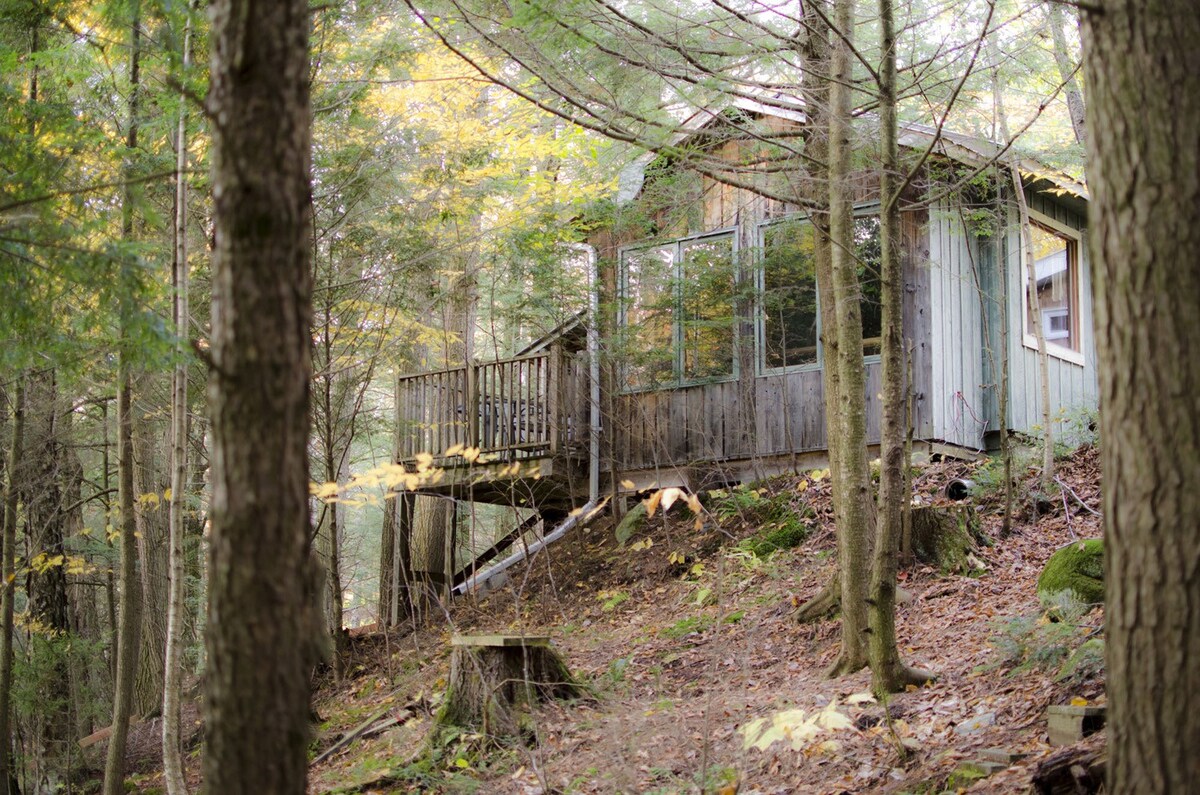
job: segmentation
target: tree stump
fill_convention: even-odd
[[[972,567],[969,557],[981,538],[977,514],[970,506],[925,506],[912,508],[912,549],[917,559],[940,568],[944,572],[968,572]]]
[[[486,635],[488,636],[453,636],[450,676],[444,704],[436,719],[437,728],[453,726],[472,729],[491,736],[515,736],[521,733],[517,715],[522,707],[531,707],[535,702],[552,698],[569,698],[581,695],[582,689],[545,636]]]

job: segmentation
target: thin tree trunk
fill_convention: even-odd
[[[136,506],[138,555],[140,574],[142,610],[137,672],[132,713],[143,717],[161,714],[165,672],[166,635],[166,614],[158,608],[169,602],[169,508],[161,499],[169,488],[169,473],[164,471],[158,443],[162,437],[163,426],[147,416],[138,416],[134,423],[135,475],[135,492],[140,496]],[[149,391],[145,386],[149,378],[141,381],[143,395]]]
[[[3,581],[0,585],[2,596],[0,603],[0,795],[12,795],[16,792],[10,785],[15,777],[12,767],[11,706],[12,684],[15,581],[15,553],[19,482],[17,478],[17,470],[22,459],[24,419],[24,380],[21,376],[14,391],[4,498],[2,570]]]
[[[842,651],[829,673],[834,676],[859,670],[866,664],[867,598],[869,548],[874,522],[866,444],[865,390],[861,323],[860,290],[854,248],[854,224],[852,188],[849,184],[852,148],[851,50],[854,19],[854,0],[834,0],[834,26],[840,33],[835,37],[831,57],[829,178],[831,263],[836,324],[833,333],[837,340],[836,360],[826,357],[825,366],[838,368],[839,390],[836,413],[827,418],[830,450],[836,448],[840,472],[833,473],[841,482],[837,490],[842,506],[838,513],[837,537],[841,585]]]
[[[103,787],[104,795],[122,795],[124,789],[125,755],[138,657],[140,592],[136,571],[137,546],[135,516],[131,354],[132,342],[130,330],[134,308],[134,281],[130,272],[132,264],[124,261],[121,265],[121,284],[119,314],[120,332],[117,383],[118,447],[118,479],[121,563],[120,584],[120,617],[117,632],[116,675],[114,686],[113,729],[108,744]],[[140,83],[140,0],[135,0],[132,10],[130,49],[130,80],[129,119],[127,132],[125,173],[130,174],[137,144]],[[131,241],[133,234],[133,189],[127,184],[123,198],[122,219],[122,237]]]
[[[840,403],[839,370],[830,363],[836,362],[839,346],[836,334],[836,317],[833,290],[828,204],[829,103],[830,33],[826,22],[828,10],[823,1],[821,10],[811,4],[805,4],[805,25],[800,52],[806,75],[805,100],[809,115],[805,148],[812,176],[810,194],[805,197],[822,209],[813,210],[809,215],[813,226],[813,260],[819,305],[823,366],[822,370],[827,442],[835,511],[840,511],[843,501],[838,491],[843,481],[837,447],[831,443],[833,436],[831,418],[836,417]],[[816,620],[830,614],[839,604],[841,595],[840,576],[836,573],[830,583],[798,610],[795,617],[800,622]]]
[[[163,755],[163,776],[168,795],[188,795],[182,753],[181,710],[182,701],[183,636],[186,619],[186,582],[184,536],[185,493],[187,489],[188,393],[187,342],[190,337],[189,320],[189,283],[187,237],[187,154],[188,136],[186,99],[180,105],[176,137],[176,168],[173,266],[175,345],[177,358],[172,381],[171,446],[171,493],[169,503],[168,555],[169,589],[164,674],[162,743]],[[187,5],[180,78],[185,80],[191,67],[192,6]]]
[[[1037,353],[1042,424],[1042,461],[1040,485],[1042,493],[1049,493],[1054,477],[1054,448],[1050,388],[1049,356],[1037,284],[1035,259],[1028,207],[1018,166],[1013,164],[1010,169],[1017,201],[1024,262],[1027,273],[1025,292],[1030,305],[1037,347]]]
[[[311,119],[308,46],[310,9],[307,0],[254,3],[244,0],[217,0],[211,5],[212,55],[209,97],[213,119],[213,174],[216,241],[213,257],[213,338],[209,391],[212,431],[211,564],[209,568],[204,779],[206,791],[231,795],[266,793],[301,795],[306,789],[311,631],[320,621],[303,585],[312,581],[309,503],[309,454],[312,305],[311,240]]]
[[[1010,377],[1011,353],[1010,345],[1011,333],[1009,319],[1009,284],[1001,236],[997,234],[995,245],[1000,292],[999,296],[1000,314],[1000,346],[1001,350],[998,416],[1000,439],[1000,452],[1002,460],[1004,484],[1004,511],[1002,519],[1001,536],[1006,537],[1011,534],[1015,504],[1015,486],[1013,472],[1013,454],[1009,424]],[[1003,194],[999,189],[999,169],[996,173],[996,220],[1001,218],[1004,207],[1002,199]]]
[[[874,690],[881,694],[902,690],[902,665],[896,644],[895,611],[898,545],[903,530],[905,406],[904,401],[906,389],[903,355],[902,312],[903,276],[900,258],[900,211],[897,192],[898,160],[896,107],[896,63],[893,7],[891,0],[879,0],[882,58],[879,83],[880,94],[879,113],[881,159],[880,186],[882,333],[881,347],[882,387],[880,473],[878,527],[871,570],[868,650]]]
[[[881,695],[902,690],[906,684],[924,682],[930,675],[910,669],[902,663],[896,641],[895,619],[898,555],[908,497],[906,457],[907,415],[906,396],[909,386],[905,365],[902,309],[904,289],[900,217],[898,128],[896,110],[896,41],[892,0],[879,0],[883,60],[879,83],[880,92],[881,192],[881,221],[882,375],[881,464],[878,521],[870,579],[868,655],[872,672],[873,689]]]
[[[1200,260],[1200,94],[1195,87],[1200,68],[1200,19],[1191,0],[1106,0],[1097,11],[1084,11],[1085,73],[1090,118],[1088,186],[1092,196],[1089,210],[1101,407],[1101,450],[1104,492],[1108,729],[1109,762],[1104,791],[1121,795],[1195,792],[1200,778],[1200,711],[1195,708],[1200,656],[1200,402]]]
[[[1039,394],[1041,407],[1043,452],[1040,485],[1042,492],[1048,492],[1054,477],[1054,447],[1050,400],[1049,367],[1049,357],[1039,299],[1029,212],[1019,168],[1015,162],[1008,166],[1018,208],[1018,219],[1022,253],[1022,261],[1027,272],[1024,288],[1025,292],[1024,300],[1029,302],[1036,341],[1039,378]],[[1009,130],[1003,96],[999,86],[998,72],[993,65],[993,98],[1000,136],[1005,141],[1009,141]],[[999,54],[993,41],[989,46],[991,59],[994,66],[999,60]],[[1022,302],[1022,317],[1025,310]]]
[[[1063,84],[1069,113],[1075,138],[1078,143],[1086,145],[1087,138],[1085,105],[1076,75],[1077,68],[1070,56],[1064,30],[1064,14],[1063,5],[1058,2],[1049,2],[1047,6],[1047,25],[1050,29],[1056,66]]]

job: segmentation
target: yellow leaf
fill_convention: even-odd
[[[1077,706],[1081,707],[1089,705],[1087,699],[1078,696],[1071,698],[1070,705],[1073,706]]]
[[[625,478],[624,480],[620,481],[620,485],[623,489],[632,490],[635,486],[634,482]]]
[[[449,458],[458,455],[464,451],[464,444],[457,443],[444,451],[443,456]]]
[[[470,447],[462,449],[462,457],[469,463],[473,463],[479,459],[481,452],[480,448],[476,447]]]

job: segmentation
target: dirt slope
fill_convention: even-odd
[[[970,792],[1025,792],[1033,765],[1046,754],[1045,707],[1077,698],[1103,703],[1103,676],[1084,668],[1074,677],[1056,681],[1064,651],[1079,645],[1103,623],[1099,608],[1065,629],[1042,622],[1034,582],[1051,552],[1076,538],[1098,536],[1099,519],[1080,505],[1100,506],[1097,453],[1086,447],[1064,464],[1062,479],[1075,494],[1043,501],[1041,518],[1023,515],[1013,535],[973,554],[987,569],[947,574],[919,564],[904,571],[902,583],[914,598],[899,609],[898,630],[905,659],[940,674],[938,683],[892,697],[889,722],[874,704],[846,705],[846,697],[868,690],[868,672],[829,681],[822,674],[836,652],[837,621],[799,627],[790,614],[829,578],[833,566],[827,483],[809,474],[772,481],[760,495],[706,495],[705,522],[698,531],[685,507],[652,517],[622,548],[608,526],[595,526],[572,535],[516,570],[506,589],[479,600],[462,600],[436,628],[355,638],[351,680],[322,689],[316,708],[327,719],[315,747],[326,750],[341,734],[376,715],[397,716],[404,722],[355,742],[314,768],[311,791],[582,792],[763,792],[939,792],[960,763],[978,758],[980,749],[995,747],[1031,755],[1017,765],[972,785]],[[594,699],[545,706],[532,718],[532,743],[486,748],[481,737],[461,737],[422,756],[424,733],[446,676],[449,632],[518,631],[549,634],[574,671],[593,686]],[[797,709],[818,713],[834,700],[854,728],[825,732],[795,750],[787,739],[763,750],[746,747],[745,728],[753,721]],[[790,505],[809,514],[810,536],[800,546],[758,559],[738,543],[761,532],[765,501]],[[948,478],[972,471],[961,462],[922,470],[916,484],[925,501],[934,501]],[[994,497],[978,504],[985,531],[994,539],[1000,527]],[[973,782],[955,779],[952,791]]]

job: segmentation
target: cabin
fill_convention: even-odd
[[[695,157],[641,159],[623,173],[613,222],[588,240],[593,266],[593,306],[512,358],[405,376],[398,383],[399,463],[412,463],[420,453],[431,453],[446,476],[427,489],[456,499],[528,505],[555,519],[603,496],[619,497],[669,485],[706,489],[822,464],[827,446],[822,385],[823,350],[812,254],[814,232],[801,198],[813,183],[797,153],[806,134],[803,105],[776,100],[697,117],[675,147]],[[903,333],[910,360],[909,394],[914,451],[917,455],[974,457],[996,447],[1000,422],[1001,366],[1008,359],[1008,426],[1013,432],[1038,434],[1041,412],[1032,295],[1036,290],[1049,355],[1051,412],[1059,425],[1098,402],[1086,228],[1087,188],[1034,162],[1019,164],[1033,250],[1027,258],[1015,190],[1007,168],[994,178],[995,143],[908,124],[900,142],[916,170],[902,201],[904,292]],[[855,173],[855,250],[860,262],[868,432],[871,443],[879,442],[880,357],[878,174],[867,158]],[[860,125],[864,146],[873,140],[869,120]]]

